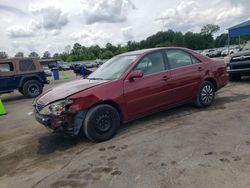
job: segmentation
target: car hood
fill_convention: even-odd
[[[47,91],[39,97],[36,99],[35,103],[41,104],[42,105],[46,105],[54,101],[58,101],[59,100],[64,99],[74,94],[79,92],[96,86],[108,82],[108,80],[91,80],[86,79],[82,80],[79,80],[73,81],[63,84],[62,84]]]
[[[231,54],[231,58],[234,57],[236,57],[246,55],[250,55],[250,50],[246,50],[244,51],[240,51],[236,53],[235,52],[232,56]]]

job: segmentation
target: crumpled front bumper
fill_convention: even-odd
[[[57,131],[61,131],[64,133],[65,133],[70,136],[77,136],[79,133],[81,129],[86,115],[86,111],[82,111],[77,113],[78,114],[70,114],[70,113],[62,115],[63,116],[55,116],[53,115],[49,116],[45,116],[38,113],[35,109],[34,113],[35,115],[35,119],[41,124],[50,129]]]

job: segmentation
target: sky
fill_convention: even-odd
[[[38,53],[42,56],[43,52],[47,50],[51,52],[51,54],[60,53],[73,46],[77,42],[85,46],[89,46],[97,44],[104,47],[107,42],[114,44],[124,44],[130,40],[139,41],[159,31],[164,31],[170,29],[177,31],[186,32],[190,31],[195,32],[199,32],[202,26],[206,24],[218,24],[221,28],[220,33],[227,32],[226,29],[234,25],[250,19],[250,0],[244,0],[174,0],[85,0],[0,0],[0,51],[4,51],[13,56],[20,51],[24,52],[27,57],[32,50]]]

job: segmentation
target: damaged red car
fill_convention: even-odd
[[[193,102],[197,107],[205,107],[210,106],[213,102],[217,91],[228,83],[227,65],[223,61],[211,59],[193,51],[185,48],[155,48],[125,53],[117,56],[108,61],[91,74],[87,79],[72,81],[49,90],[35,100],[33,105],[37,121],[49,128],[55,130],[61,130],[68,135],[75,136],[84,135],[91,140],[97,142],[108,140],[114,136],[117,132],[121,123],[128,122],[155,112],[171,108],[180,104]]]

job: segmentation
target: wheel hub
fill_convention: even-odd
[[[203,87],[201,95],[202,101],[204,104],[208,104],[212,102],[214,94],[213,89],[210,85],[205,85],[207,86]]]
[[[112,120],[109,114],[107,113],[102,113],[104,114],[100,114],[97,118],[96,116],[95,123],[95,125],[96,131],[100,133],[104,133],[109,131],[112,125]]]
[[[29,87],[30,94],[31,93],[35,95],[39,93],[38,88],[36,86],[32,85]]]

